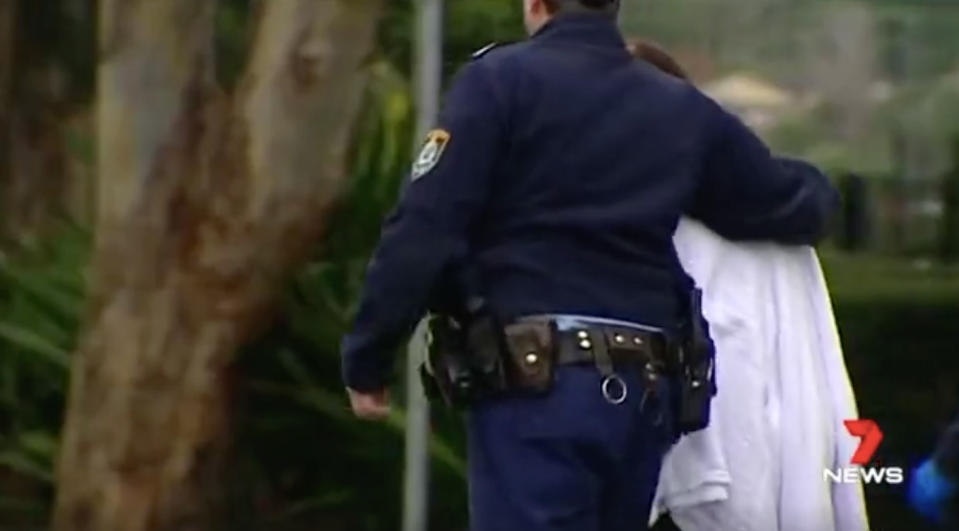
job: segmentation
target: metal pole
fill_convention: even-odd
[[[425,324],[421,322],[409,343],[406,372],[407,378],[407,419],[405,439],[405,454],[403,531],[427,531],[428,524],[429,445],[430,441],[429,408],[418,374],[418,367],[424,356],[426,347]],[[438,113],[441,79],[443,41],[442,14],[442,0],[416,0],[417,20],[414,66],[417,117],[416,130],[417,139],[423,139],[434,124]]]

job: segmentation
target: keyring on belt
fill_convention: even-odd
[[[626,383],[621,377],[614,373],[607,376],[603,379],[601,387],[602,393],[607,402],[613,405],[618,405],[624,403],[628,395],[628,388]],[[618,394],[614,395],[611,388],[614,383],[619,387],[620,391]]]

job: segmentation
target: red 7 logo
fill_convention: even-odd
[[[851,463],[857,465],[865,465],[869,463],[876,451],[884,436],[876,422],[872,420],[861,419],[859,420],[845,420],[844,424],[851,435],[862,439],[856,451],[852,457]]]

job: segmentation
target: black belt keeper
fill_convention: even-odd
[[[592,349],[594,353],[595,364],[600,374],[604,378],[612,377],[615,373],[615,369],[613,361],[607,348],[605,333],[592,327],[587,334],[592,343]]]

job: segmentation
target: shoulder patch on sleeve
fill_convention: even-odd
[[[472,55],[472,59],[474,60],[478,59],[482,57],[492,50],[501,45],[497,42],[494,42],[476,51]]]
[[[426,140],[422,149],[413,164],[411,172],[411,182],[419,179],[431,171],[439,162],[451,138],[450,132],[442,129],[434,129],[428,133]]]

